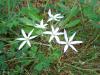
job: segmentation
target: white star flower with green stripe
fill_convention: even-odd
[[[76,52],[78,52],[74,46],[72,45],[83,43],[82,41],[73,41],[75,34],[76,36],[76,32],[69,38],[68,39],[67,33],[64,29],[64,35],[65,41],[59,41],[59,44],[65,44],[64,50],[64,54],[68,49],[68,47],[70,47]]]
[[[57,36],[65,34],[62,32],[58,32],[59,30],[58,26],[55,30],[53,26],[51,26],[52,31],[47,31],[43,32],[43,34],[47,34],[51,35],[51,36],[49,40],[50,43],[53,39],[54,37],[58,43],[59,41],[59,37]]]
[[[40,22],[40,24],[36,24],[35,27],[37,28],[46,29],[46,26],[49,24],[44,24],[43,22],[43,18]]]
[[[29,32],[29,34],[27,36],[24,30],[22,29],[21,28],[21,32],[24,38],[18,38],[15,40],[23,41],[20,45],[18,49],[18,50],[22,49],[25,44],[27,43],[30,48],[31,46],[30,40],[35,39],[33,38],[37,37],[37,35],[35,36],[31,36],[33,31],[33,30]]]
[[[61,16],[61,14],[54,14],[56,15],[51,14],[51,11],[50,8],[48,12],[49,18],[47,22],[54,20],[55,21],[61,21],[59,20],[65,16]]]

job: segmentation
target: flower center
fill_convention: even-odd
[[[25,38],[28,42],[29,38],[28,37]]]
[[[69,41],[68,43],[67,41],[66,44],[70,45]]]
[[[52,35],[55,36],[57,34],[54,32],[52,32]]]

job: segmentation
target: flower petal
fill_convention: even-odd
[[[66,44],[66,42],[64,41],[59,41],[58,44]]]
[[[60,18],[58,19],[65,17],[63,16],[58,16],[55,18]]]
[[[45,31],[45,32],[42,33],[44,34],[51,34],[53,33],[49,31]]]
[[[31,46],[31,44],[29,40],[28,39],[27,43],[29,46],[30,48]]]
[[[68,42],[68,38],[66,30],[64,28],[64,37],[66,42]]]
[[[48,22],[54,19],[50,17],[47,21]]]
[[[19,40],[22,41],[26,39],[24,38],[18,38],[15,40]]]
[[[55,31],[53,26],[51,25],[52,32],[54,32]]]
[[[51,9],[49,9],[48,13],[49,17],[50,17],[54,16],[51,14]]]
[[[64,54],[68,49],[68,45],[65,45],[64,50]]]
[[[55,36],[55,38],[57,42],[58,44],[60,40],[58,36]]]
[[[57,21],[61,21],[59,19],[56,18],[53,20]]]
[[[44,24],[44,26],[47,26],[49,24]]]
[[[65,33],[61,32],[59,32],[55,35],[63,35]]]
[[[40,25],[37,25],[34,27],[39,28],[40,28]]]
[[[81,41],[74,41],[70,42],[70,44],[79,44],[84,42]]]
[[[43,18],[40,22],[40,25],[43,25]]]
[[[29,38],[30,40],[35,38],[36,37],[38,36],[36,35],[37,36],[32,36]]]
[[[76,32],[69,38],[69,42],[71,42],[76,34]]]
[[[26,41],[23,41],[20,45],[18,49],[19,50],[25,45]]]
[[[57,33],[59,29],[58,27],[57,27],[54,32]]]
[[[27,37],[27,36],[24,30],[22,29],[21,30],[22,34],[26,39]]]
[[[29,32],[28,37],[30,37],[34,29],[33,29]]]
[[[68,45],[76,52],[78,52],[74,46],[72,45]]]
[[[38,28],[45,29],[47,27],[43,26],[39,26],[41,25],[35,27]]]
[[[57,14],[53,16],[55,17],[55,18],[61,15],[62,14]]]
[[[41,26],[38,24],[34,25],[37,26]]]
[[[53,41],[54,36],[51,36],[49,40],[50,43],[52,39]]]

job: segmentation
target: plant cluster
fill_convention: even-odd
[[[38,28],[43,29],[43,31],[45,32],[41,33],[42,35],[47,34],[51,35],[49,41],[50,42],[54,39],[56,39],[56,42],[59,44],[65,44],[64,50],[64,54],[67,50],[69,45],[74,51],[78,52],[77,51],[73,45],[75,44],[79,44],[83,42],[81,41],[73,41],[74,35],[75,37],[76,31],[69,39],[66,32],[66,30],[63,31],[65,32],[57,32],[59,31],[59,27],[56,27],[56,29],[53,28],[55,27],[51,25],[51,29],[53,30],[49,31],[44,31],[45,30],[48,28],[46,26],[49,24],[44,24],[43,22],[43,18],[40,22],[40,24],[36,24],[35,27]],[[26,42],[29,46],[30,47],[31,47],[30,40],[31,40],[38,36],[39,35],[31,36],[31,35],[34,29],[33,29],[29,32],[28,37],[26,34],[23,29],[21,31],[23,36],[25,37],[23,38],[19,38],[15,40],[18,40],[23,41],[19,47],[18,50],[20,50],[25,44]],[[63,16],[61,16],[61,14],[52,15],[51,12],[50,8],[48,12],[49,18],[47,22],[49,22],[53,20],[56,21],[60,21],[61,18],[63,18]],[[57,36],[62,35],[64,34],[65,41],[60,41],[59,37]]]

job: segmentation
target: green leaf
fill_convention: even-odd
[[[100,25],[96,23],[93,21],[94,22],[91,21],[92,24],[91,25],[95,28],[100,29]]]
[[[70,11],[68,17],[67,16],[67,21],[69,21],[72,17],[76,16],[79,11],[77,7],[78,6],[74,6]]]
[[[39,52],[37,56],[38,62],[35,66],[34,69],[38,71],[40,71],[44,69],[46,69],[50,66],[50,62],[51,64],[53,59],[51,59],[51,58],[46,56],[41,52],[40,54]]]
[[[4,55],[1,56],[0,54],[0,69],[2,70],[6,70],[8,66],[5,62],[6,59]]]
[[[64,21],[66,23],[70,21],[70,19],[77,15],[77,14],[79,11],[77,7],[78,6],[74,6],[70,11],[68,16],[67,17]]]
[[[4,43],[0,41],[0,50],[1,52],[4,47]]]
[[[33,60],[24,59],[24,56],[23,59],[19,60],[23,66],[25,66],[31,63],[32,61]]]
[[[59,58],[60,57],[62,53],[61,54],[61,50],[57,49],[54,49],[53,52],[54,53],[50,56],[53,57],[54,60]]]
[[[46,59],[44,54],[42,53],[38,53],[37,58],[40,62]]]
[[[80,3],[84,3],[85,0],[80,0]]]
[[[37,51],[37,47],[36,46],[32,46],[30,51],[28,52],[31,57],[35,57]]]
[[[35,24],[34,21],[31,20],[26,17],[22,18],[19,19],[19,20],[26,25],[33,26]]]
[[[8,29],[8,27],[4,24],[6,23],[0,23],[0,34],[4,34],[7,33]]]
[[[73,17],[77,15],[79,11],[77,7],[78,6],[74,6],[70,11],[68,16],[67,17],[64,21],[60,22],[59,26],[61,26],[62,24],[62,26],[68,23]]]
[[[67,28],[76,26],[77,25],[81,22],[80,21],[79,19],[72,21],[67,24],[66,26]]]
[[[25,8],[22,8],[21,12],[22,16],[23,14],[26,15],[34,21],[39,21],[41,18],[41,16],[39,16],[39,10],[36,8],[31,7],[27,8],[23,7]]]
[[[67,12],[68,9],[67,9],[66,5],[62,4],[64,3],[58,2],[57,5],[59,5],[55,8],[59,11],[65,13]],[[65,12],[65,11],[66,11],[66,12]]]
[[[93,12],[93,8],[89,6],[85,7],[84,6],[83,11],[84,15],[89,19],[96,21],[99,21],[100,19],[95,12],[94,10]]]
[[[97,0],[91,0],[91,4],[90,2],[91,6],[95,7],[94,6],[97,4]]]
[[[44,69],[48,68],[51,62],[50,63],[49,59],[46,59],[37,64],[34,68],[35,70],[40,71]]]
[[[9,29],[16,27],[19,23],[18,21],[18,17],[16,16],[8,18],[11,19],[7,21],[6,24]]]

